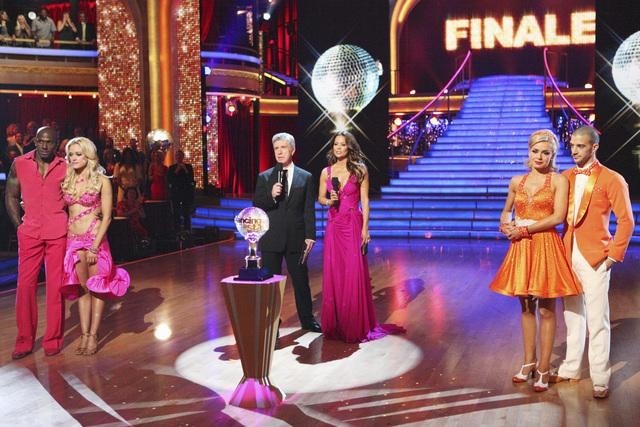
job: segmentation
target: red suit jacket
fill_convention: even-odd
[[[634,220],[629,195],[628,185],[623,177],[616,172],[599,164],[592,169],[587,182],[575,222],[573,221],[574,213],[575,175],[573,168],[562,172],[570,181],[569,204],[563,240],[568,259],[571,260],[573,241],[574,234],[581,253],[594,268],[609,256],[618,262],[623,260],[634,229]],[[617,223],[616,234],[612,237],[609,231],[610,216],[612,211],[615,215]]]

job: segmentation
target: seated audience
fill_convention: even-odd
[[[123,199],[117,203],[116,212],[118,216],[127,218],[133,232],[140,239],[145,240],[149,240],[149,233],[142,223],[141,219],[146,217],[138,191],[135,187],[130,187],[125,190],[125,195]]]

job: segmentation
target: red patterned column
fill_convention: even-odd
[[[98,62],[99,122],[99,128],[106,131],[114,140],[117,146],[121,148],[127,144],[130,138],[141,138],[142,133],[142,94],[140,56],[138,41],[139,32],[131,13],[120,0],[97,0],[97,42],[99,55]]]
[[[172,62],[174,62],[174,93],[175,97],[174,112],[174,140],[178,142],[180,148],[185,152],[186,162],[193,165],[197,188],[204,187],[203,176],[202,131],[200,36],[199,26],[200,20],[198,0],[174,0],[172,13],[175,20],[175,36],[173,41],[174,45]]]

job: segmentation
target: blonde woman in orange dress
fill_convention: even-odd
[[[534,373],[538,376],[533,387],[538,392],[548,390],[550,360],[555,336],[556,322],[555,308],[557,298],[581,293],[581,286],[576,283],[569,263],[566,258],[561,239],[555,228],[566,219],[569,185],[567,178],[556,172],[555,159],[559,145],[556,137],[550,130],[537,130],[529,138],[528,166],[531,170],[523,175],[514,176],[510,181],[508,195],[501,216],[500,230],[511,242],[504,260],[489,288],[500,294],[518,297],[522,308],[521,322],[524,348],[524,362],[520,370],[511,380],[515,383],[526,382]],[[536,350],[538,330],[540,337],[539,359]],[[539,313],[540,322],[538,326],[535,312]]]

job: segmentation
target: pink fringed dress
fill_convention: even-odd
[[[87,279],[87,290],[108,297],[119,297],[125,294],[130,284],[129,274],[123,269],[114,266],[108,242],[105,235],[98,248],[97,261],[97,273]],[[76,270],[76,265],[79,261],[78,251],[90,249],[96,236],[96,226],[99,218],[94,218],[86,231],[81,234],[73,234],[68,231],[66,252],[64,260],[64,279],[61,291],[65,299],[74,300],[83,294]],[[76,204],[82,205],[85,209],[77,215],[69,218],[68,229],[75,222],[84,217],[95,213],[101,206],[100,192],[86,192],[76,199],[68,194],[64,194],[65,203],[69,206]]]

